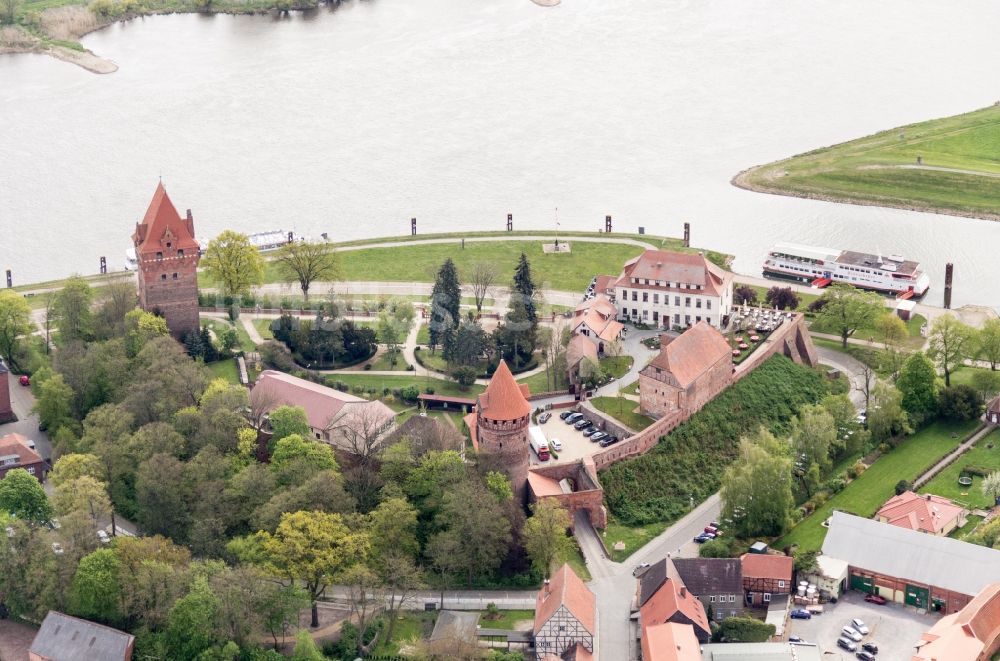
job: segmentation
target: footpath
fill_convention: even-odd
[[[988,424],[975,433],[922,475],[915,480],[913,484],[913,491],[917,490],[936,476],[936,475],[970,449],[980,440],[996,429],[996,426]]]

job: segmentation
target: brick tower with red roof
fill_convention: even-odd
[[[137,224],[132,237],[138,262],[138,288],[140,305],[144,310],[163,316],[172,335],[180,340],[187,332],[199,329],[197,267],[200,257],[200,247],[196,239],[191,211],[187,211],[186,218],[181,218],[166,192],[161,181],[157,187],[152,200],[141,222]]]
[[[8,369],[1,358],[0,360],[0,423],[4,423],[16,420],[16,416],[13,412],[10,397],[10,374]]]
[[[530,394],[528,386],[516,382],[505,361],[501,361],[486,389],[477,399],[475,412],[465,417],[474,444],[479,451],[494,455],[512,483],[516,500],[523,503],[525,499],[530,453],[528,430],[532,408],[527,398]]]

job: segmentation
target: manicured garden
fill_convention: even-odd
[[[901,480],[913,481],[960,444],[978,426],[978,421],[956,423],[942,422],[934,423],[905,440],[897,447],[878,459],[856,479],[850,482],[845,488],[800,522],[787,534],[773,545],[778,548],[796,545],[803,550],[815,550],[821,547],[827,530],[822,524],[836,509],[864,517],[871,517],[887,499],[894,495],[895,485]]]
[[[637,433],[653,423],[653,419],[635,411],[640,404],[636,401],[622,397],[596,397],[588,401],[598,410],[610,416]]]
[[[206,365],[210,372],[212,372],[214,378],[221,378],[232,384],[236,385],[240,385],[238,366],[234,357],[213,362]]]
[[[928,493],[948,498],[968,507],[988,509],[994,505],[992,499],[981,491],[982,476],[978,473],[1000,471],[1000,430],[996,430],[984,438],[920,489],[920,493]],[[972,486],[961,486],[958,482],[959,477],[967,473],[973,479]],[[975,469],[969,473],[965,472],[968,467]]]

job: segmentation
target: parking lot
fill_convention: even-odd
[[[874,642],[880,648],[877,657],[879,661],[908,661],[914,652],[914,646],[923,632],[930,628],[939,618],[937,614],[920,615],[913,608],[895,604],[878,605],[864,602],[864,594],[849,591],[838,603],[824,605],[824,613],[809,620],[791,620],[786,630],[789,635],[797,635],[806,641],[818,644],[824,653],[829,653],[831,659],[836,659],[839,652],[841,659],[854,659],[854,654],[837,647],[837,640],[841,635],[841,629],[854,618],[861,618],[871,631],[857,646],[860,651],[862,643]]]
[[[551,419],[541,426],[547,440],[558,439],[562,444],[562,451],[557,453],[559,456],[558,460],[551,459],[547,462],[539,462],[534,452],[531,453],[531,464],[536,465],[551,465],[555,463],[570,463],[591,455],[603,449],[597,442],[591,442],[589,438],[585,437],[571,425],[567,425],[558,416],[563,411],[553,410]]]

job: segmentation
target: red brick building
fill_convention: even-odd
[[[642,413],[658,419],[677,413],[692,414],[725,389],[732,382],[732,349],[720,332],[703,320],[696,324],[674,340],[665,335],[661,339],[660,353],[640,372],[639,381],[640,406]]]
[[[530,454],[528,429],[532,407],[526,399],[531,394],[527,386],[516,382],[505,361],[501,360],[486,389],[477,399],[475,410],[464,418],[474,446],[480,452],[494,455],[512,483],[517,501],[521,503],[525,502]]]
[[[917,650],[911,661],[989,661],[1000,648],[1000,583],[994,583],[985,587],[974,599],[957,613],[945,616],[924,633],[917,645]]]
[[[8,369],[1,358],[0,360],[0,424],[16,420],[16,416],[12,409],[10,397],[10,380],[11,376]]]
[[[791,556],[747,553],[740,557],[742,578],[746,604],[752,606],[766,607],[773,598],[787,596],[792,592],[793,584],[792,576],[794,567],[794,560]]]
[[[649,567],[640,577],[638,583],[636,603],[639,610],[640,637],[646,639],[651,628],[668,622],[683,625],[693,625],[694,634],[700,643],[705,643],[710,640],[712,632],[705,608],[699,600],[685,585],[671,559],[665,558]]]
[[[22,468],[42,482],[48,469],[48,465],[37,452],[29,446],[29,440],[20,434],[12,433],[0,438],[0,479],[4,478],[9,471],[18,468]]]
[[[186,218],[182,219],[167,194],[161,181],[157,187],[152,200],[141,222],[137,224],[132,238],[138,262],[138,280],[139,302],[142,309],[164,317],[172,335],[179,339],[188,332],[199,328],[197,268],[200,257],[200,247],[196,239],[191,211],[187,211]]]

